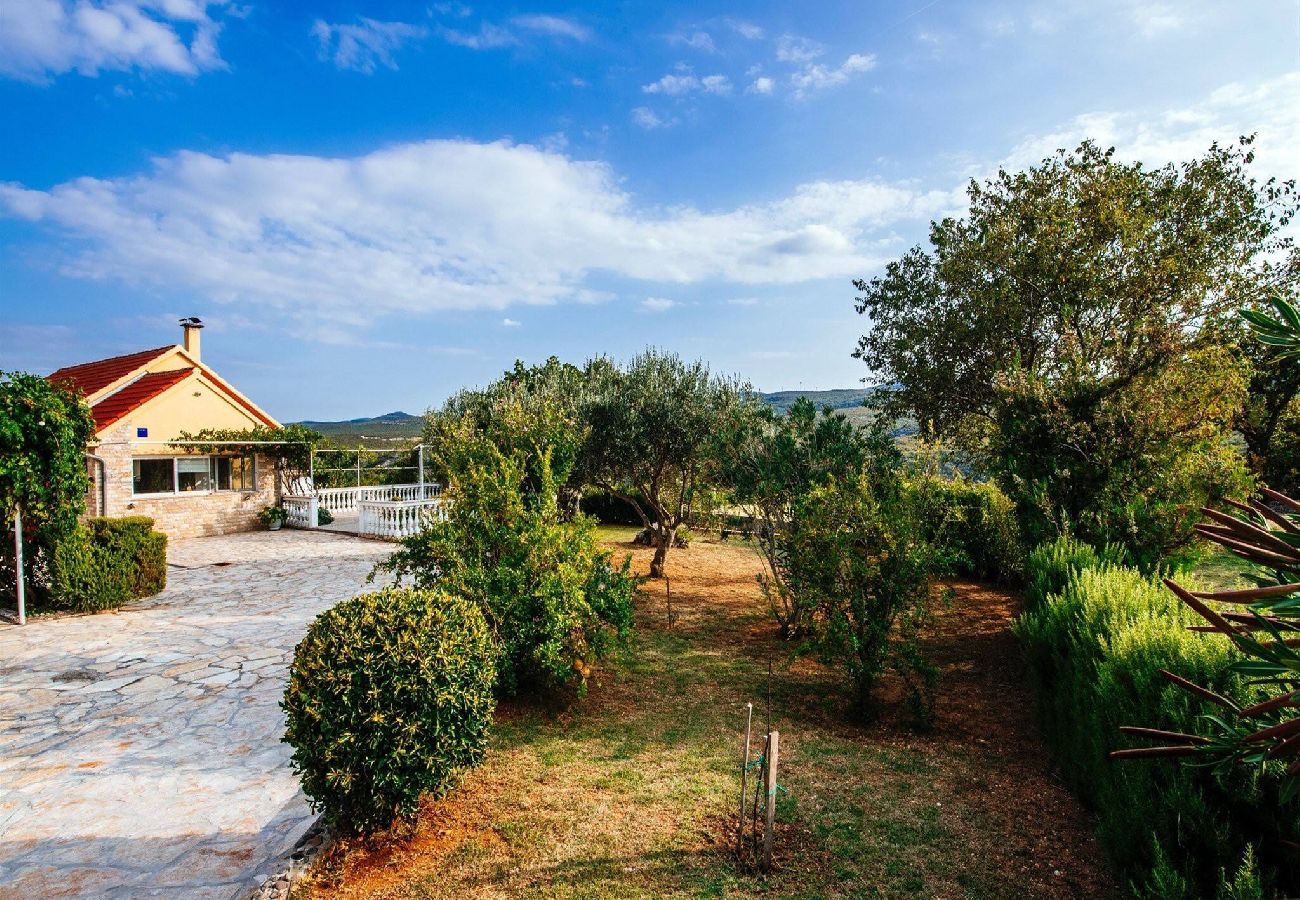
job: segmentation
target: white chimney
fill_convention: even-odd
[[[179,320],[183,331],[183,338],[182,347],[196,362],[200,361],[200,332],[204,326],[198,317],[187,317]]]

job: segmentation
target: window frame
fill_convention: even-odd
[[[214,494],[252,494],[257,492],[257,462],[255,451],[243,454],[165,455],[131,456],[132,499],[158,499],[203,496]],[[136,465],[137,461],[167,461],[171,463],[171,491],[136,493]],[[178,460],[206,460],[208,465],[208,479],[210,487],[205,490],[183,491],[179,489],[180,466]],[[220,458],[231,459],[231,484],[234,479],[233,459],[246,459],[244,486],[219,488],[214,461]]]

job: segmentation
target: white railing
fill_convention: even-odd
[[[446,518],[446,511],[442,501],[434,499],[419,500],[360,500],[357,504],[359,515],[358,534],[391,539],[398,539],[411,536],[420,532],[429,520]]]
[[[315,497],[295,496],[283,496],[280,501],[286,513],[285,524],[291,527],[313,529],[318,527],[318,501]]]
[[[321,507],[335,513],[356,511],[361,501],[424,501],[436,499],[441,496],[442,488],[440,484],[434,483],[425,484],[403,484],[372,486],[327,488],[319,488],[314,493]]]

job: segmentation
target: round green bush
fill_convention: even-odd
[[[282,706],[288,716],[284,741],[294,746],[293,765],[314,808],[322,812],[328,826],[344,832],[372,832],[413,816],[422,793],[442,797],[453,785],[460,772],[483,758],[493,708],[496,648],[478,605],[437,591],[389,588],[349,599],[320,614],[297,646]]]

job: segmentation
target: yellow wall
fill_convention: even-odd
[[[148,429],[148,437],[144,440],[173,440],[179,438],[181,432],[196,433],[205,429],[245,429],[259,426],[263,423],[197,372],[172,387],[162,395],[151,400],[127,416],[133,428],[131,435],[135,436],[135,428],[144,427]]]

